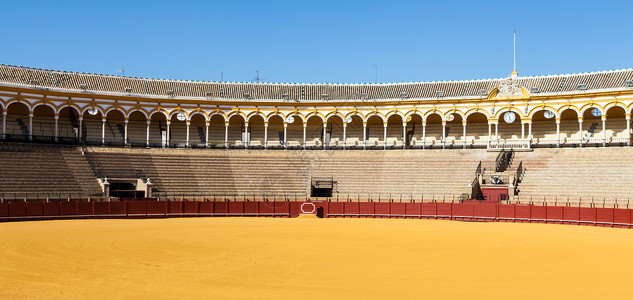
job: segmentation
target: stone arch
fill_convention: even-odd
[[[386,122],[385,115],[380,112],[375,111],[367,113],[364,117],[364,122],[368,122],[370,118],[375,117],[379,117],[384,124],[385,120]]]
[[[342,147],[344,143],[343,128],[343,124],[345,123],[345,119],[343,115],[339,113],[334,114],[327,115],[326,121],[327,125],[326,130],[326,135],[325,140],[326,146],[331,147]]]
[[[517,119],[520,120],[524,118],[525,117],[522,111],[518,108],[514,106],[505,106],[507,107],[502,107],[497,110],[493,118],[501,120],[501,115],[506,112],[511,111],[517,114]]]
[[[125,126],[125,119],[126,114],[123,110],[112,108],[106,111],[105,138],[105,143],[109,145],[120,145],[124,144]]]
[[[219,148],[224,147],[225,137],[226,121],[226,117],[223,113],[219,112],[215,112],[209,115],[209,146],[212,148]]]
[[[337,116],[341,118],[342,121],[345,120],[345,116],[342,113],[338,112],[329,112],[325,117],[325,122],[328,122],[330,118],[335,117]]]
[[[601,105],[594,103],[590,103],[582,106],[580,109],[579,115],[583,115],[582,116],[586,115],[587,111],[591,111],[592,109],[596,108],[600,110],[601,114],[605,115],[605,111],[604,109]]]
[[[605,123],[605,130],[603,138],[606,134],[607,142],[616,144],[623,145],[629,142],[630,138],[630,132],[627,131],[627,122],[626,116],[627,112],[626,107],[619,105],[609,105],[605,106],[605,114],[606,118]]]
[[[403,114],[397,113],[387,114],[387,135],[386,146],[389,147],[400,147],[400,148],[404,145],[406,125],[402,123],[406,120]]]
[[[33,140],[37,141],[46,142],[50,142],[54,141],[55,133],[55,117],[56,113],[55,108],[48,105],[35,105],[32,110],[33,114],[32,133]]]
[[[29,134],[30,120],[29,116],[31,109],[28,103],[24,101],[18,101],[17,99],[14,101],[9,101],[7,105],[6,127],[5,130],[6,136],[5,138],[9,140],[19,140],[21,141],[29,139]]]
[[[266,115],[257,113],[249,115],[248,120],[249,146],[254,147],[263,147],[265,140],[265,129],[264,125],[266,121]]]
[[[442,119],[446,123],[444,135],[445,135],[445,145],[451,147],[454,145],[462,146],[464,142],[463,139],[463,115],[460,111],[456,110],[452,110],[445,113]],[[452,116],[452,120],[449,121],[449,116]]]
[[[506,107],[498,110],[495,116],[498,120],[497,124],[498,128],[497,132],[499,139],[504,140],[516,140],[521,139],[521,128],[522,120],[523,116],[519,109],[515,107]],[[506,122],[505,119],[507,113],[513,113],[515,117],[514,121],[510,123]]]
[[[286,140],[284,140],[284,123],[286,123],[286,117],[280,114],[272,114],[268,116],[268,136],[267,141],[269,147],[282,147],[285,142],[292,140],[302,139],[302,135],[303,129],[302,121],[298,118],[295,119],[295,123],[300,122],[300,128],[297,133],[295,130],[290,131],[289,128],[286,128]],[[290,124],[287,126],[290,127]]]
[[[423,129],[422,125],[423,119],[423,115],[418,112],[412,112],[414,113],[407,114],[405,118],[407,125],[407,134],[405,142],[408,147],[415,147],[420,146],[421,148],[422,142],[422,133]]]
[[[468,110],[464,113],[464,117],[467,121],[469,117],[469,116],[473,114],[482,114],[486,119],[486,120],[490,119],[490,115],[487,110],[476,108]]]
[[[324,117],[319,113],[313,113],[307,115],[306,126],[306,147],[310,147],[314,148],[323,146],[324,137],[323,134],[323,129]]]
[[[258,111],[254,111],[250,113],[247,116],[246,120],[250,122],[250,119],[253,117],[260,116],[264,122],[267,118],[267,116],[263,113]]]
[[[369,147],[382,147],[385,145],[384,134],[384,128],[385,120],[383,115],[378,113],[374,113],[366,116],[366,125],[367,123],[366,132],[366,139],[367,137],[366,145]]]
[[[466,113],[465,117],[466,123],[466,145],[474,147],[478,146],[482,146],[486,145],[489,139],[488,130],[488,124],[489,116],[486,111],[481,110],[479,111],[472,110],[472,111]]]
[[[127,128],[128,132],[128,137],[127,142],[132,145],[139,146],[145,145],[147,141],[147,122],[148,118],[145,112],[141,110],[131,110],[126,117],[128,120]]]
[[[207,131],[206,127],[207,119],[205,114],[201,111],[193,111],[189,116],[189,145],[193,147],[197,147],[201,148],[206,146],[207,135]]]
[[[246,140],[243,134],[246,128],[245,124],[247,117],[239,111],[228,115],[228,121],[229,125],[228,130],[228,143],[229,147],[241,147],[245,146]]]
[[[59,117],[58,122],[58,133],[59,137],[64,141],[71,141],[75,142],[78,137],[79,139],[80,124],[84,123],[79,121],[79,110],[74,106],[67,106],[60,107],[58,113]]]

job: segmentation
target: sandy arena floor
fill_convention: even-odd
[[[121,220],[80,220],[0,223],[0,298],[66,299],[121,298],[241,298],[245,299],[264,298],[457,298],[469,297],[480,298],[633,298],[633,230],[559,225],[495,223],[476,223],[423,220],[355,219],[192,218],[188,219]]]

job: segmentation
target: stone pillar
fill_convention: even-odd
[[[306,143],[307,139],[306,135],[307,123],[305,122],[303,122],[303,149],[306,149]]]
[[[101,134],[102,139],[101,144],[105,144],[105,128],[106,120],[107,122],[106,116],[102,116],[102,136]]]
[[[579,127],[580,143],[580,147],[582,147],[584,142],[583,125],[583,117],[578,117]]]
[[[110,184],[107,179],[107,177],[105,177],[103,182],[104,196],[105,198],[109,198],[110,196]]]
[[[422,125],[423,133],[422,137],[423,141],[423,149],[425,149],[426,141],[426,121],[422,121]]]
[[[521,139],[524,140],[525,138],[525,123],[523,122],[521,122]]]
[[[631,115],[627,113],[626,115],[627,131],[627,145],[630,146],[631,144],[631,130],[630,126],[631,120]]]
[[[383,149],[386,150],[387,146],[387,129],[388,123],[386,122],[384,122],[384,126],[383,143]]]
[[[366,137],[367,129],[367,123],[365,122],[363,122],[363,150],[367,149],[366,148],[367,136]]]
[[[151,119],[147,119],[146,122],[146,147],[149,147],[150,131],[150,129]]]
[[[190,139],[190,122],[191,124],[190,120],[186,120],[185,123],[186,121],[186,147],[190,146],[189,145]]]
[[[3,114],[2,131],[2,140],[5,140],[6,138],[6,124],[7,110],[5,109],[3,109],[2,116]]]
[[[324,149],[326,149],[326,142],[327,126],[327,122],[324,122],[323,124],[322,147]]]
[[[32,111],[30,111],[29,114],[29,140],[32,140],[32,135],[33,131],[32,130],[33,120],[33,116],[34,112]]]
[[[560,147],[560,118],[556,118],[556,147]]]
[[[467,135],[466,133],[467,129],[467,123],[464,119],[462,122],[463,128],[463,148],[465,149],[467,147],[467,143],[466,139]]]
[[[208,148],[209,146],[209,131],[210,121],[205,121],[205,148]]]
[[[495,124],[494,122],[495,130],[495,140],[499,141],[497,140],[499,140],[498,127],[499,123],[497,121]]]
[[[150,180],[150,178],[147,178],[147,181],[145,182],[146,186],[146,193],[145,193],[147,198],[151,198],[152,196],[153,187],[153,183]]]
[[[58,128],[58,124],[59,114],[55,114],[54,119],[54,141],[57,142],[58,140],[59,135]]]
[[[404,122],[403,123],[403,133],[402,135],[403,149],[406,149],[407,143],[407,135],[406,137],[407,129],[407,125],[406,121]]]
[[[532,124],[530,121],[528,124],[528,139],[530,140],[530,144],[531,144],[532,136]]]
[[[127,145],[128,143],[128,124],[129,120],[130,119],[126,118],[124,120],[124,145]]]
[[[603,140],[603,147],[606,147],[606,120],[607,116],[606,115],[602,115],[601,119],[602,121]]]
[[[248,133],[248,129],[249,123],[247,122],[245,122],[244,143],[245,148],[248,148],[250,143],[250,137]]]
[[[287,139],[287,129],[288,123],[286,122],[284,122],[284,133],[283,135],[284,139],[283,143],[284,147],[284,149],[287,149],[288,144]]]
[[[224,144],[224,148],[228,148],[228,133],[229,125],[229,121],[225,121],[225,135]]]
[[[171,136],[170,129],[170,120],[167,120],[166,123],[167,128],[166,129],[166,141],[167,147],[170,147],[170,140]]]
[[[346,134],[347,123],[345,122],[343,122],[343,149],[345,149],[347,147]]]
[[[83,118],[81,117],[78,118],[79,122],[78,138],[80,142],[82,141],[83,133]]]
[[[265,150],[267,148],[268,136],[268,122],[265,122],[264,125],[264,146]]]
[[[442,123],[442,147],[444,150],[446,143],[446,121],[443,120]]]

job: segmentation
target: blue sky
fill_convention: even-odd
[[[0,13],[3,22],[0,63],[50,69],[118,75],[121,68],[129,76],[197,80],[220,80],[223,71],[225,81],[253,81],[258,70],[262,81],[279,82],[376,82],[376,65],[379,82],[399,82],[496,78],[508,76],[512,69],[512,33],[517,29],[517,66],[520,76],[585,72],[633,67],[633,40],[631,33],[632,4],[626,1],[311,1],[14,1],[4,4]]]

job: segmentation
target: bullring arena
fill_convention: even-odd
[[[3,108],[0,171],[0,254],[1,298],[221,297],[226,298],[316,298],[459,297],[630,298],[630,228],[633,223],[631,121],[633,106],[633,69],[574,74],[521,77],[515,71],[505,79],[377,84],[251,83],[168,80],[67,72],[0,65],[0,104]]]

